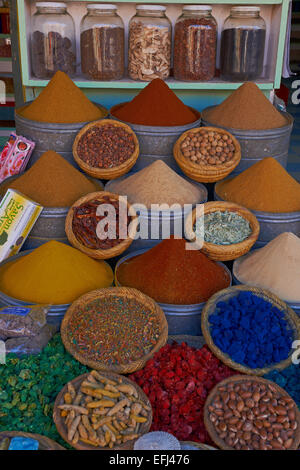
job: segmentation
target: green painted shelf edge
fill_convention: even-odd
[[[0,39],[4,39],[9,38],[12,36],[10,34],[0,33]]]
[[[221,81],[199,82],[184,82],[173,80],[166,80],[166,82],[171,89],[180,90],[209,90],[207,91],[216,90],[233,90],[238,88],[243,82],[225,82]],[[150,82],[144,82],[127,80],[113,81],[82,81],[75,78],[74,83],[80,88],[98,89],[102,88],[111,89],[142,89]],[[46,80],[28,79],[24,81],[24,86],[37,87],[45,87],[49,81]],[[263,90],[271,90],[275,87],[273,82],[262,82],[256,84]]]

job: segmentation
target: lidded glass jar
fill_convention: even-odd
[[[121,79],[124,74],[124,45],[125,39],[124,24],[117,12],[117,7],[112,4],[89,4],[87,7],[88,12],[83,18],[81,22],[80,29],[81,66],[82,72],[87,78],[94,80],[114,80]]]
[[[165,13],[166,7],[159,5],[136,5],[136,15],[130,20],[129,27],[128,70],[130,78],[137,80],[150,81],[155,78],[165,79],[170,75],[171,54],[172,25]]]
[[[67,11],[67,7],[65,3],[43,2],[38,2],[36,4],[37,12],[32,16],[31,39],[31,52],[32,72],[35,77],[46,79],[52,77],[58,70],[62,71],[71,76],[75,74],[76,70],[76,51],[75,28],[73,19]]]
[[[215,19],[212,15],[212,7],[208,5],[185,5],[182,14],[177,20],[175,25],[174,44],[174,77],[179,80],[202,80],[207,81],[212,79],[215,75],[216,61],[217,33],[217,23]]]
[[[264,19],[260,15],[260,8],[256,6],[237,6],[231,8],[230,15],[225,21],[223,28],[221,39],[221,50],[220,61],[221,77],[226,80],[237,81],[254,80],[262,76],[263,70],[264,52],[265,48],[266,26]]]

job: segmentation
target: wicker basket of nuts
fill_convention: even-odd
[[[211,127],[201,127],[189,130],[183,133],[174,145],[173,152],[174,157],[177,163],[185,174],[190,178],[196,181],[206,183],[219,181],[227,176],[236,168],[240,161],[241,157],[241,152],[240,145],[236,138],[227,131],[219,128]]]
[[[152,410],[150,402],[139,386],[126,377],[113,373],[92,371],[80,376],[70,382],[61,390],[56,399],[54,406],[53,418],[58,431],[63,439],[78,450],[132,450],[135,440],[139,437],[149,431],[152,421]]]
[[[110,259],[123,253],[131,244],[134,240],[138,225],[138,218],[136,213],[124,197],[113,193],[103,191],[91,193],[81,198],[74,203],[67,214],[65,225],[65,231],[69,241],[73,246],[91,257],[97,259]],[[108,225],[108,230],[106,233],[106,226],[102,227],[104,231],[103,234],[99,232],[99,222],[101,226],[101,220],[106,221]],[[110,216],[108,208],[111,208],[112,212]],[[107,220],[111,217],[111,225]],[[101,211],[101,204],[103,208]]]
[[[207,398],[204,409],[204,420],[206,428],[210,436],[217,446],[226,450],[297,450],[300,443],[300,413],[295,402],[286,391],[274,383],[262,378],[239,375],[224,380],[215,386]]]
[[[134,132],[127,124],[111,119],[106,119],[94,122],[88,124],[81,129],[74,140],[73,149],[73,155],[75,160],[79,166],[84,172],[93,177],[108,180],[117,178],[127,173],[134,165],[139,155],[139,142]]]

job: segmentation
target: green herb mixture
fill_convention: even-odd
[[[12,354],[7,355],[6,364],[0,366],[0,431],[14,430],[41,434],[53,439],[65,447],[69,446],[62,440],[57,432],[52,416],[53,412],[53,405],[57,395],[66,383],[90,369],[77,362],[65,349],[58,333],[38,355],[32,355],[19,358]]]
[[[218,245],[226,245],[238,243],[244,241],[252,232],[249,222],[244,218],[235,212],[225,211],[216,211],[198,218],[194,228],[197,238],[203,238],[203,231],[204,233],[204,241]],[[204,224],[202,223],[204,218]]]

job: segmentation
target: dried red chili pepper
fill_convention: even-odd
[[[170,432],[180,440],[187,440],[211,444],[211,440],[204,426],[203,415],[204,404],[211,389],[220,381],[237,373],[225,365],[211,353],[207,346],[197,349],[190,347],[185,343],[174,343],[170,345],[166,345],[149,360],[143,369],[133,374],[129,377],[139,384],[149,398],[153,409],[153,421],[151,430],[158,430]]]
[[[99,200],[89,201],[73,208],[72,230],[77,240],[85,246],[91,249],[108,249],[113,247],[120,243],[123,239],[120,235],[120,232],[124,232],[123,228],[127,228],[132,218],[127,215],[127,209],[126,212],[126,216],[119,212],[119,201],[110,199],[110,198],[106,196]],[[96,232],[98,223],[105,218],[107,218],[107,223],[104,228],[106,232],[110,223],[114,223],[116,231],[115,238],[111,238],[101,239],[98,237]],[[115,210],[115,220],[110,220],[109,213],[105,212],[104,215],[95,215],[100,204],[108,204],[113,206]]]

